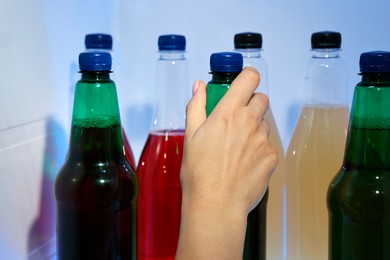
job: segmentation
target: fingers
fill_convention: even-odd
[[[198,128],[203,124],[206,119],[206,84],[202,81],[198,80],[194,82],[193,89],[193,95],[191,99],[186,108],[186,122],[185,133],[186,137],[192,137]]]
[[[268,138],[269,137],[270,131],[270,129],[268,121],[266,119],[262,119],[260,123],[259,128],[263,130],[266,134]]]
[[[252,67],[247,67],[241,72],[233,82],[222,100],[218,104],[215,109],[216,110],[220,109],[223,111],[234,109],[237,107],[246,106],[251,98],[260,81],[260,76],[256,69]]]
[[[247,106],[250,112],[253,113],[253,117],[254,116],[261,119],[264,117],[268,109],[269,105],[269,100],[267,96],[265,94],[261,93],[254,93]]]

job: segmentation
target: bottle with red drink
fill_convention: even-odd
[[[136,212],[138,185],[137,179],[123,152],[123,142],[119,109],[115,83],[110,79],[111,57],[108,52],[81,52],[79,59],[81,78],[76,84],[73,110],[70,142],[67,157],[57,176],[55,183],[55,192],[57,211],[57,260],[106,259],[136,260]]]
[[[159,56],[157,63],[156,91],[157,101],[153,124],[139,161],[137,171],[140,187],[138,202],[138,260],[163,259],[174,259],[176,251],[179,235],[181,212],[181,200],[182,196],[180,182],[180,170],[183,150],[185,119],[185,107],[187,102],[188,84],[188,65],[185,55],[185,37],[181,35],[163,35],[158,38]]]

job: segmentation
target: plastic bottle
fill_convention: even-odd
[[[237,52],[220,52],[214,53],[210,56],[210,68],[212,76],[212,80],[208,82],[206,90],[206,110],[207,116],[211,114],[213,109],[224,95],[233,81],[239,74],[242,70],[243,66],[243,58],[241,54]],[[265,259],[266,233],[266,216],[268,196],[268,189],[258,206],[256,206],[248,216],[247,228],[246,232],[243,259]]]
[[[349,114],[346,91],[346,68],[345,64],[339,55],[341,43],[341,33],[325,31],[313,33],[311,39],[313,55],[308,63],[306,75],[305,102],[303,106],[286,154],[286,177],[287,259],[328,259],[327,244],[328,238],[326,196],[328,185],[341,165],[344,152]]]
[[[109,52],[112,56],[113,50],[113,40],[111,35],[109,34],[96,33],[92,34],[87,34],[85,37],[85,47],[87,51],[104,51]],[[136,164],[132,150],[123,126],[122,127],[122,134],[126,157],[129,161],[130,165],[132,166],[134,171],[136,170]]]
[[[233,52],[220,52],[214,53],[210,56],[210,74],[212,74],[212,79],[208,82],[206,90],[206,113],[208,117],[212,111],[217,104],[227,91],[229,87],[233,81],[239,74],[242,70],[243,66],[243,59],[241,54]]]
[[[390,102],[390,52],[377,51],[362,53],[360,57],[360,69],[361,81],[355,86],[344,160],[341,168],[330,184],[327,197],[329,216],[329,259],[333,260],[360,259],[372,259],[381,260],[390,259],[390,114],[389,106]]]
[[[160,56],[157,62],[157,90],[157,103],[152,127],[141,155],[137,171],[140,184],[140,189],[138,209],[138,260],[165,259],[163,260],[174,259],[178,242],[181,216],[181,197],[180,172],[183,150],[185,119],[185,107],[188,99],[187,95],[189,87],[188,82],[188,63],[185,56],[185,37],[181,35],[161,35],[158,40],[159,52]]]
[[[110,79],[111,57],[109,53],[103,52],[84,52],[79,55],[79,63],[81,74],[81,78],[76,85],[72,119],[71,136],[67,157],[57,176],[55,184],[55,192],[57,207],[57,259],[136,259],[136,207],[138,187],[137,179],[123,152],[123,146],[120,116],[115,83]]]
[[[93,33],[91,34],[87,34],[85,37],[85,42],[84,40],[86,50],[89,51],[104,51],[102,50],[109,52],[112,56],[113,48],[113,39],[111,35],[109,34],[97,33]]]
[[[283,241],[284,233],[284,187],[285,183],[284,162],[284,152],[283,147],[272,111],[272,101],[270,101],[270,106],[265,116],[270,128],[270,135],[269,137],[271,145],[277,150],[279,159],[277,167],[275,169],[269,184],[269,194],[267,206],[267,232],[266,239],[267,243],[266,254],[266,259],[283,259],[284,247]],[[260,33],[248,32],[239,33],[234,36],[234,47],[236,51],[242,54],[244,67],[251,66],[255,67],[259,72],[261,76],[261,80],[256,92],[261,92],[269,96],[268,88],[268,71],[266,61],[261,57],[262,45],[262,36]],[[255,241],[259,240],[258,233],[253,229],[251,240]],[[255,211],[252,211],[249,215],[250,222],[257,221],[255,218]],[[262,259],[260,255],[249,257],[246,259]]]

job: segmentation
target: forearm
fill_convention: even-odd
[[[176,256],[176,260],[207,259],[242,259],[242,255],[245,235],[247,215],[242,211],[237,210],[237,207],[231,207],[227,209],[219,208],[219,204],[213,205],[212,201],[205,202],[191,201],[184,197],[183,198],[184,201],[182,211],[182,217],[180,233],[180,238]]]

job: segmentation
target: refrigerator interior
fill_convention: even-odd
[[[0,4],[0,190],[0,259],[55,259],[55,202],[53,191],[55,176],[65,159],[68,148],[73,87],[77,77],[77,55],[84,50],[84,34],[99,32],[112,34],[114,42],[113,78],[117,85],[122,122],[137,161],[145,142],[152,119],[156,84],[155,79],[158,35],[172,33],[185,35],[187,40],[187,56],[189,63],[190,81],[186,87],[190,98],[192,82],[196,79],[209,80],[209,56],[214,52],[233,50],[233,34],[247,31],[260,32],[263,36],[263,56],[268,65],[269,91],[272,109],[284,146],[286,150],[300,110],[306,64],[310,56],[310,36],[314,31],[330,30],[342,32],[342,56],[348,67],[348,97],[351,102],[353,89],[358,80],[358,64],[360,53],[373,50],[390,50],[390,34],[382,31],[390,22],[390,16],[386,13],[390,8],[390,2],[385,0],[359,1],[319,1],[299,0],[295,1],[215,0],[182,1],[178,0],[156,1],[147,0],[81,1],[72,0],[57,2],[45,0],[28,1],[18,0],[2,0]]]

